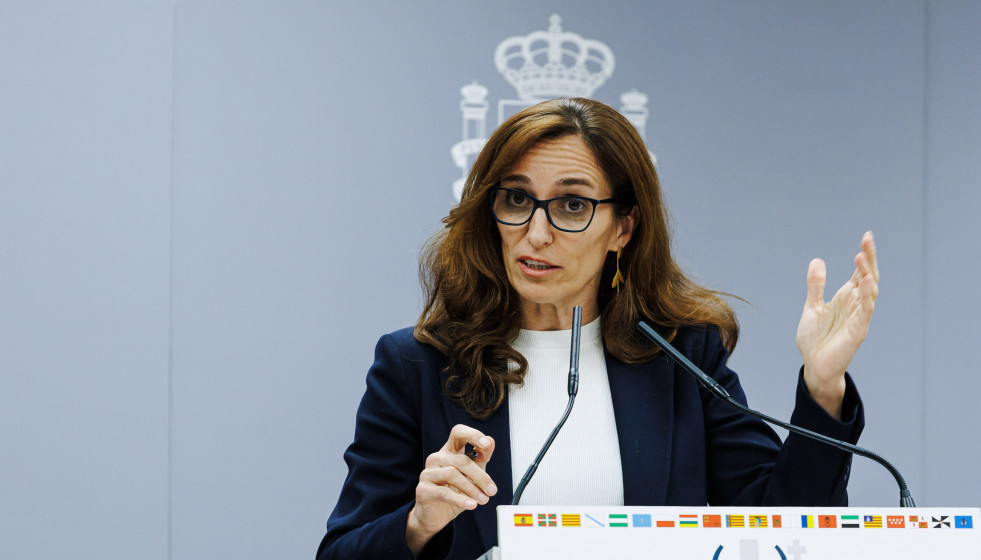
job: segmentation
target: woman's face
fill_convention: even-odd
[[[573,233],[557,230],[549,222],[543,208],[536,209],[530,221],[518,227],[497,223],[502,241],[503,258],[509,281],[521,298],[522,328],[536,330],[570,329],[573,306],[583,306],[583,324],[598,316],[597,300],[601,273],[608,251],[616,251],[628,242],[633,228],[633,217],[616,217],[611,204],[597,205],[591,224],[584,231]],[[540,200],[567,195],[576,195],[594,199],[612,198],[612,190],[591,151],[581,137],[570,135],[555,139],[542,141],[529,150],[503,177],[500,186],[525,192]]]

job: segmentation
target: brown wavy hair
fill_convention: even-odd
[[[615,270],[615,253],[607,254],[598,299],[605,349],[613,356],[628,364],[649,361],[660,351],[654,346],[635,337],[636,322],[646,319],[672,340],[680,326],[717,325],[725,346],[732,352],[738,337],[738,323],[730,306],[722,298],[725,294],[701,287],[690,280],[672,258],[668,219],[657,175],[647,148],[634,126],[614,109],[591,99],[570,98],[549,100],[514,114],[493,133],[477,158],[466,181],[461,201],[442,222],[446,225],[425,246],[419,266],[426,304],[413,332],[417,340],[431,345],[448,358],[447,375],[443,392],[477,418],[489,417],[501,406],[510,384],[521,384],[528,367],[526,359],[509,345],[520,331],[520,298],[508,281],[503,260],[500,233],[489,208],[487,189],[497,184],[531,147],[542,141],[570,135],[580,136],[593,152],[618,202],[613,208],[620,217],[635,211],[634,231],[619,260],[626,282],[616,294],[610,288]]]

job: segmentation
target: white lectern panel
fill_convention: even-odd
[[[714,560],[808,560],[882,557],[889,558],[981,558],[981,510],[973,508],[783,508],[641,507],[584,507],[500,506],[497,511],[501,560],[525,560],[544,558],[583,559],[656,558]]]

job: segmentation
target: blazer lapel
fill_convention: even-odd
[[[496,509],[498,505],[510,505],[513,496],[508,401],[506,394],[504,401],[499,409],[488,419],[476,419],[466,413],[464,409],[444,398],[444,408],[451,427],[457,424],[464,424],[479,430],[495,440],[495,448],[491,459],[487,464],[487,472],[498,488],[498,493],[490,498],[489,503],[476,508],[473,513],[485,550],[497,545],[497,524]]]
[[[673,370],[667,362],[668,358],[662,355],[647,364],[627,365],[607,354],[606,361],[620,450],[624,487],[624,505],[664,505],[668,483],[673,426]]]

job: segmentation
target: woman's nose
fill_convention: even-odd
[[[527,238],[532,245],[537,247],[549,244],[552,240],[552,229],[545,212],[544,208],[536,208],[528,224]]]

